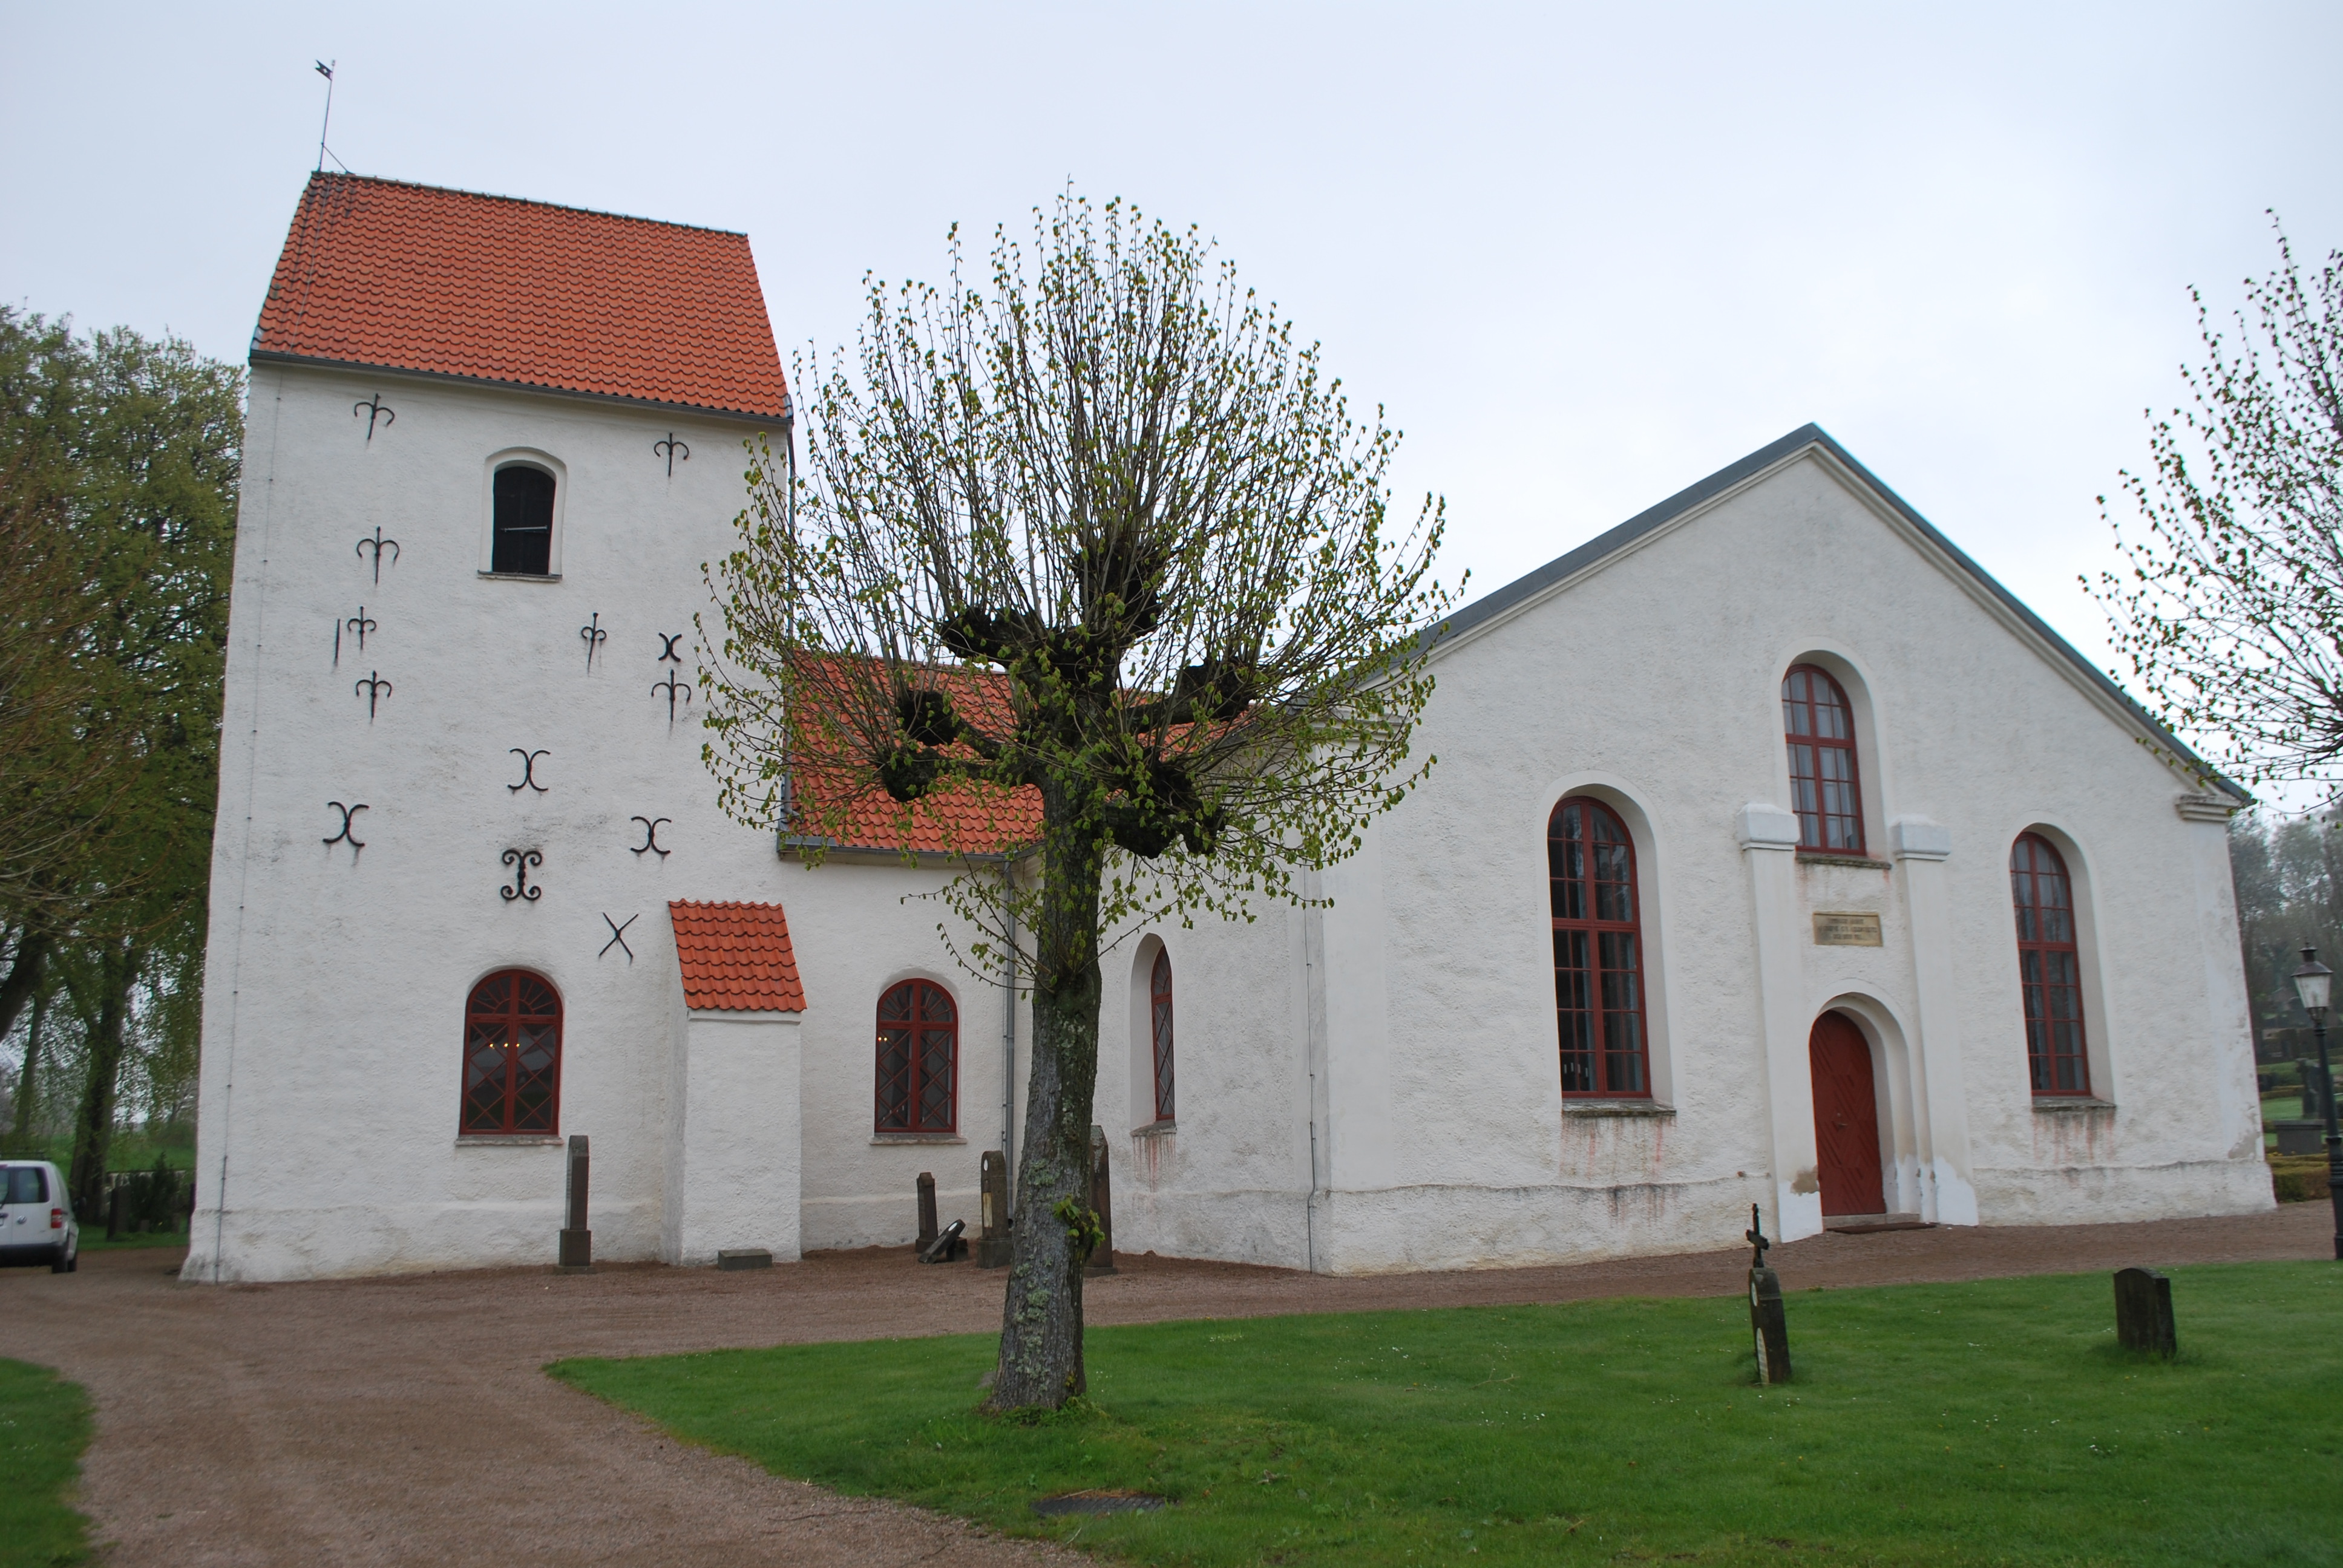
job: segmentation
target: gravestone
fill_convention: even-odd
[[[1090,1208],[1096,1213],[1101,1238],[1087,1261],[1086,1271],[1091,1274],[1112,1274],[1117,1272],[1113,1260],[1110,1165],[1107,1139],[1101,1126],[1092,1125],[1090,1152]]]
[[[921,1172],[917,1179],[918,1234],[915,1242],[915,1253],[924,1253],[936,1241],[939,1231],[934,1178],[930,1172]]]
[[[2152,1269],[2132,1267],[2115,1272],[2114,1281],[2118,1342],[2127,1350],[2142,1351],[2168,1358],[2177,1352],[2177,1339],[2169,1278]]]
[[[1013,1248],[1011,1234],[1006,1158],[1001,1151],[987,1151],[981,1155],[980,1233],[975,1257],[978,1267],[989,1269],[1008,1266],[1012,1261]]]
[[[1765,1263],[1765,1254],[1772,1243],[1764,1236],[1759,1208],[1752,1204],[1752,1225],[1744,1237],[1753,1243],[1753,1262],[1747,1275],[1754,1350],[1760,1384],[1784,1383],[1791,1381],[1792,1370],[1786,1334],[1785,1311],[1776,1271]]]
[[[960,1261],[967,1256],[968,1249],[963,1235],[966,1221],[956,1219],[917,1253],[917,1259],[920,1263],[938,1264]]]
[[[571,1135],[568,1141],[568,1168],[565,1224],[559,1234],[558,1270],[567,1273],[592,1272],[591,1231],[588,1226],[588,1141],[586,1135]]]

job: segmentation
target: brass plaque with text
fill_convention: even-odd
[[[1876,912],[1815,912],[1813,917],[1815,945],[1879,947],[1883,945],[1881,918]]]

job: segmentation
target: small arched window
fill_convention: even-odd
[[[1150,989],[1155,1118],[1158,1122],[1174,1121],[1174,1070],[1172,975],[1167,951],[1158,950],[1151,974]]]
[[[532,465],[515,463],[496,469],[493,479],[493,531],[490,570],[498,574],[549,576],[556,482],[551,473]]]
[[[476,984],[467,1005],[464,1083],[459,1131],[465,1135],[552,1135],[558,1131],[562,1017],[560,999],[549,981],[535,972],[515,969],[491,974]]]
[[[957,1020],[953,1000],[943,988],[928,980],[906,980],[888,990],[880,1000],[877,1022],[877,1096],[876,1130],[880,1132],[950,1134],[956,1131]]]
[[[1590,798],[1571,798],[1560,802],[1550,817],[1548,845],[1550,900],[1563,1092],[1567,1096],[1647,1097],[1650,1093],[1634,852],[1628,834],[1614,812]]]
[[[2036,1095],[2088,1095],[2089,1089],[2077,932],[2070,876],[2057,849],[2039,835],[2026,832],[2014,842],[2010,864],[2031,1085]]]
[[[1801,665],[1791,668],[1783,681],[1782,699],[1794,806],[1800,826],[1800,848],[1855,855],[1865,854],[1851,707],[1835,678],[1816,666]]]

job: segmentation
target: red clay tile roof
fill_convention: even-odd
[[[1023,850],[1040,842],[1043,813],[1039,790],[1029,786],[1008,790],[964,783],[939,788],[906,809],[880,789],[850,796],[835,814],[820,812],[819,828],[843,847],[982,855]],[[801,799],[811,787],[802,771],[793,780]],[[808,819],[804,830],[815,831],[816,822]]]
[[[787,389],[747,236],[743,235],[355,176],[317,173],[304,192],[253,337],[253,354],[365,365],[780,418]]]
[[[705,902],[677,900],[669,903],[687,1005],[692,1010],[803,1011],[806,1004],[781,905],[736,901]]]
[[[840,847],[977,855],[1024,850],[1040,842],[1043,824],[1040,790],[1027,785],[1011,789],[966,782],[949,783],[906,807],[870,783],[868,773],[858,779],[840,779],[802,765],[792,776],[798,832],[827,838]],[[1009,679],[1001,671],[960,667],[931,669],[924,679],[946,690],[960,711],[997,732],[1010,728]]]

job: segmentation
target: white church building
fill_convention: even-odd
[[[1109,954],[1095,1119],[1109,1133],[1117,1249],[1347,1272],[1560,1261],[1714,1248],[1737,1241],[1752,1204],[1787,1239],[1836,1225],[2052,1223],[2246,1212],[2269,1206],[2224,824],[2244,800],[1835,441],[1811,425],[1745,457],[1455,615],[1442,629],[1421,742],[1440,765],[1352,860],[1311,883],[1331,909],[1131,933]],[[305,191],[256,328],[230,637],[204,1021],[192,1280],[249,1281],[554,1261],[568,1135],[591,1136],[596,1257],[702,1264],[726,1248],[802,1251],[908,1243],[920,1171],[973,1230],[980,1157],[1019,1140],[1029,1013],[953,965],[924,900],[956,868],[873,833],[809,869],[779,839],[726,819],[701,761],[696,627],[719,623],[704,568],[732,547],[748,437],[789,439],[790,405],[746,236],[324,173]]]

